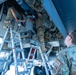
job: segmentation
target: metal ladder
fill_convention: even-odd
[[[28,59],[27,60],[29,64],[31,61],[31,67],[33,65],[33,61],[34,61],[36,51],[39,50],[39,52],[41,56],[43,63],[44,69],[45,67],[46,75],[49,75],[49,72],[47,64],[44,53],[42,53],[42,51],[40,47],[41,46],[31,46],[30,53],[29,51]],[[49,67],[50,67],[50,66],[49,65]],[[31,68],[30,67],[30,69],[31,69]]]
[[[43,65],[45,69],[46,75],[50,75],[49,73],[49,69],[50,65],[49,68],[47,64],[48,60],[47,62],[45,57],[46,53],[42,53],[42,51],[40,47],[39,46],[39,51],[41,55],[41,57],[43,61]]]
[[[8,57],[10,57],[12,53],[11,51],[8,56],[4,58],[0,58],[0,66],[2,66],[2,68],[0,70],[0,75],[4,75],[7,71],[9,66],[9,64],[11,61],[12,60]],[[1,54],[3,51],[0,52]],[[4,50],[4,52],[5,52],[5,51]],[[6,56],[6,53],[5,54]]]
[[[4,34],[3,43],[1,44],[0,51],[1,51],[5,41],[6,41],[6,37],[8,35],[8,33],[10,33],[10,43],[11,43],[11,50],[12,50],[12,54],[13,54],[13,61],[14,61],[14,65],[15,65],[15,75],[25,75],[25,74],[28,74],[28,72],[26,67],[26,62],[25,61],[26,61],[25,56],[24,56],[24,50],[23,49],[21,41],[20,34],[12,30],[12,28],[10,27],[6,31],[5,35]],[[19,65],[19,63],[22,63],[22,65],[21,66],[23,66],[24,70],[20,72],[19,72],[18,65]],[[15,38],[15,35],[17,35],[17,37]],[[22,55],[22,58],[20,57],[20,55]],[[19,56],[19,57],[18,57]]]
[[[3,47],[4,43],[9,41],[6,41],[6,37],[9,29],[7,29],[5,35],[4,35],[2,44],[0,46],[0,56],[2,52],[3,53],[6,54],[2,57],[4,58],[0,58],[0,63],[2,63],[1,67],[2,65],[2,68],[0,70],[0,75],[4,75],[7,71],[9,66],[9,64],[11,61],[10,55],[11,56],[12,55],[12,51],[4,50]],[[8,53],[7,57],[6,55]],[[5,57],[5,56],[6,56],[6,57]]]
[[[14,31],[13,32],[11,27],[10,29],[11,39],[12,46],[13,56],[15,67],[15,75],[22,75],[29,74],[29,73],[26,66],[26,62],[24,61],[26,61],[23,48],[22,46],[21,37],[20,39],[20,34]],[[24,69],[24,71],[20,72],[19,73],[18,67],[18,63],[22,63],[21,67],[22,65]],[[22,58],[20,58],[20,55],[17,59],[17,55],[20,54],[22,55]],[[15,44],[18,43],[19,48],[15,47]],[[14,38],[14,37],[17,33],[17,38]],[[17,45],[16,44],[16,46],[17,46]]]
[[[49,63],[48,55],[46,54],[45,53],[44,58],[45,60],[47,65],[48,71],[51,75],[52,71],[51,73],[52,69],[52,68],[50,64]]]
[[[36,49],[31,46],[27,59],[26,63],[27,61],[27,64],[26,65],[29,72],[30,72],[32,67],[33,67],[33,63],[36,53]]]

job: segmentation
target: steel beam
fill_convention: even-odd
[[[42,2],[43,6],[49,15],[52,19],[55,24],[63,36],[65,38],[67,34],[67,33],[63,24],[60,18],[54,5],[52,1],[53,0],[42,0]]]

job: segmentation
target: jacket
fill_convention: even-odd
[[[58,53],[56,58],[52,66],[52,75],[76,75],[76,45],[71,45],[71,46],[63,50],[62,50]]]

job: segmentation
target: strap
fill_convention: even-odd
[[[68,52],[65,52],[66,54],[67,61],[68,65],[67,63],[69,70],[69,75],[71,75],[71,74],[72,62],[70,59],[70,58],[67,53]]]

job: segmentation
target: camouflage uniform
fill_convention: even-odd
[[[52,68],[52,72],[51,70],[52,74],[53,75],[76,75],[76,45],[71,45],[71,46],[65,49],[58,53],[57,57],[52,66],[51,65]]]

